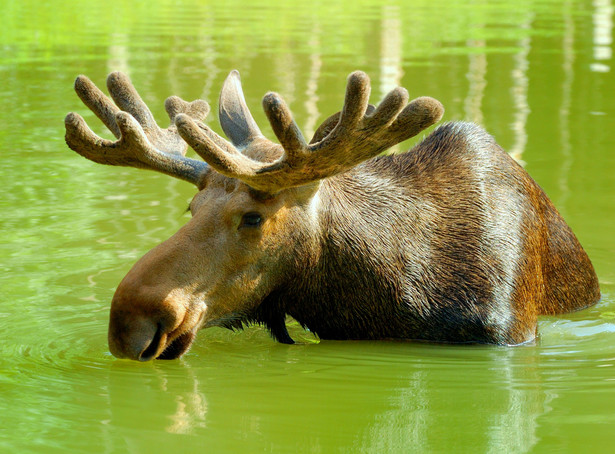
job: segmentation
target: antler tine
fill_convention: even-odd
[[[181,136],[211,167],[220,173],[229,177],[244,180],[251,180],[259,171],[259,170],[267,165],[249,158],[241,153],[232,145],[219,136],[205,125],[199,124],[186,115],[182,114],[177,116],[176,121],[176,125]]]
[[[75,83],[75,89],[82,100],[103,122],[119,140],[113,142],[101,138],[91,131],[81,116],[71,112],[65,117],[66,141],[69,147],[86,158],[98,163],[135,167],[159,171],[185,180],[200,186],[208,167],[205,163],[184,157],[187,146],[178,134],[175,125],[163,130],[158,127],[149,111],[127,77],[120,73],[112,73],[108,79],[111,94],[119,105],[130,112],[123,112],[85,76],[79,76]],[[198,120],[203,119],[209,111],[208,103],[200,100],[189,103],[176,97],[170,97],[164,105],[172,120],[184,111]]]
[[[263,99],[263,106],[273,130],[285,151],[284,161],[289,167],[297,168],[300,162],[305,161],[314,150],[310,150],[286,103],[277,93],[269,92]],[[370,107],[368,103],[370,91],[369,78],[365,73],[356,70],[348,78],[344,108],[341,113],[334,129],[340,134],[347,129],[355,127],[365,115]]]
[[[378,155],[392,146],[417,134],[441,119],[444,109],[440,102],[432,98],[426,97],[418,98],[406,105],[409,97],[407,92],[403,87],[398,87],[389,92],[375,110],[371,110],[367,104],[369,95],[369,77],[358,71],[349,76],[345,104],[338,123],[321,141],[311,143],[308,147],[311,165],[318,167],[323,178],[345,171],[368,159]],[[328,169],[317,161],[330,163]]]
[[[368,75],[358,71],[349,75],[344,107],[336,126],[318,142],[313,141],[308,147],[310,158],[305,164],[313,169],[306,173],[316,177],[325,178],[348,170],[366,160],[378,155],[392,146],[417,134],[422,130],[440,120],[444,111],[442,105],[435,99],[426,97],[418,98],[407,104],[409,96],[404,88],[398,87],[389,92],[375,110],[370,108],[368,101],[370,91]]]
[[[144,102],[134,87],[128,76],[121,72],[117,71],[109,74],[107,78],[107,87],[112,98],[120,109],[131,114],[145,130],[158,128],[153,116],[150,110]]]
[[[209,105],[206,101],[198,99],[194,101],[190,102],[185,101],[177,96],[171,96],[165,100],[165,108],[173,126],[174,126],[176,116],[182,113],[184,113],[199,121],[204,121],[209,113],[210,109]]]
[[[88,159],[101,164],[125,166],[155,170],[187,181],[199,186],[203,175],[207,170],[207,165],[203,162],[163,152],[153,147],[139,124],[130,114],[121,111],[116,114],[116,121],[120,134],[120,139],[115,142],[103,139],[91,131],[82,117],[75,113],[69,113],[65,119],[66,134],[65,138],[67,144],[70,148]]]
[[[240,149],[244,149],[253,141],[262,136],[262,134],[253,118],[249,109],[246,103],[241,84],[240,76],[238,70],[233,70],[226,78],[220,93],[219,102],[219,118],[221,127],[234,146]]]
[[[396,118],[388,130],[392,136],[399,142],[406,140],[416,135],[424,129],[438,122],[442,117],[444,112],[444,108],[440,102],[433,98],[429,97],[419,97],[410,102]]]
[[[375,129],[385,127],[391,124],[397,116],[407,105],[409,98],[408,91],[402,87],[397,87],[389,92],[374,111],[366,117],[365,121],[367,129]]]
[[[269,92],[263,97],[263,108],[269,120],[273,130],[285,152],[285,159],[290,163],[294,163],[303,159],[307,153],[307,144],[288,107],[284,101],[277,93]]]
[[[120,138],[120,132],[115,120],[115,116],[120,110],[90,79],[83,75],[79,75],[76,79],[74,84],[74,88],[77,94],[82,101],[107,127],[115,136],[116,138]]]
[[[150,110],[140,96],[127,75],[121,72],[112,72],[107,78],[107,85],[110,95],[120,109],[131,114],[141,126],[155,146],[163,151],[184,156],[187,149],[185,142],[178,137],[174,125],[174,119],[179,113],[184,112],[189,114],[198,120],[203,120],[209,112],[209,104],[202,100],[197,100],[189,103],[176,96],[172,96],[165,101],[165,107],[171,119],[171,126],[166,130],[159,128]]]
[[[348,79],[344,106],[342,110],[340,121],[337,127],[345,129],[354,127],[359,124],[365,114],[368,107],[368,101],[371,90],[369,77],[364,72],[356,71],[349,75]]]
[[[312,142],[307,144],[283,99],[277,93],[267,93],[263,99],[263,107],[283,150],[282,156],[272,163],[262,162],[249,158],[205,126],[199,125],[184,115],[178,116],[176,123],[181,136],[217,171],[227,176],[239,179],[256,189],[274,193],[286,188],[306,185],[348,170],[368,159],[376,156],[392,146],[417,134],[422,130],[440,120],[444,110],[438,101],[429,97],[417,98],[408,104],[409,95],[403,87],[391,90],[375,110],[368,102],[370,91],[369,77],[364,73],[357,71],[349,75],[344,106],[341,112],[330,117],[318,129]],[[260,137],[254,137],[247,147],[280,147]],[[238,73],[232,79],[238,84]]]

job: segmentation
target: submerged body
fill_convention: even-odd
[[[245,104],[238,73],[233,71],[225,81],[220,98],[220,123],[230,143],[202,123],[210,108],[204,101],[186,102],[171,96],[165,105],[173,124],[162,131],[126,76],[115,72],[108,77],[108,88],[119,108],[85,77],[76,79],[76,92],[119,139],[114,143],[97,137],[76,113],[66,116],[67,142],[72,149],[95,162],[156,170],[194,183],[199,190],[189,206],[193,217],[178,232],[142,257],[118,286],[111,305],[108,346],[115,356],[141,360],[177,358],[187,351],[199,329],[211,326],[238,328],[250,323],[264,323],[278,341],[292,343],[284,324],[288,314],[323,339],[417,339],[441,342],[469,342],[514,345],[534,339],[539,315],[573,311],[593,304],[601,297],[596,274],[583,248],[538,184],[478,126],[467,123],[446,123],[407,153],[380,157],[383,151],[411,137],[440,120],[444,109],[436,99],[424,97],[408,102],[408,93],[402,88],[392,90],[377,107],[368,104],[370,79],[359,71],[349,76],[344,109],[324,121],[307,144],[282,99],[273,92],[263,98],[264,109],[280,144],[269,141],[261,133]],[[188,143],[207,163],[184,157]]]
[[[276,338],[289,341],[283,322],[287,313],[323,339],[374,339],[399,338],[435,341],[516,344],[533,339],[536,334],[537,316],[574,311],[594,304],[600,297],[598,281],[590,261],[574,235],[545,194],[529,175],[478,126],[467,123],[452,123],[441,127],[407,153],[375,158],[346,173],[324,180],[321,187],[318,220],[323,235],[316,248],[307,240],[308,248],[294,252],[306,258],[299,267],[287,266],[292,272],[282,286],[271,293],[249,319],[267,324]]]

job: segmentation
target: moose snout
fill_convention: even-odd
[[[125,358],[142,361],[146,361],[155,358],[160,348],[160,342],[163,334],[161,325],[153,320],[140,317],[133,320],[117,312],[111,314],[108,336],[108,342],[110,351],[116,358]]]
[[[156,292],[138,291],[128,292],[120,285],[112,301],[109,324],[108,341],[110,352],[118,358],[125,358],[142,361],[147,361],[160,357],[175,340],[187,331],[192,331],[193,326],[187,327],[186,312],[184,305],[168,295],[160,297]],[[179,349],[174,345],[173,352]]]

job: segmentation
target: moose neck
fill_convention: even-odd
[[[401,251],[399,231],[389,226],[398,224],[407,230],[415,206],[405,190],[404,213],[395,213],[391,203],[391,192],[397,192],[396,197],[403,195],[392,173],[382,172],[386,157],[358,167],[351,171],[323,181],[318,196],[318,230],[319,242],[317,251],[302,251],[300,255],[312,258],[298,267],[299,272],[286,283],[283,290],[274,296],[280,311],[290,315],[323,338],[375,338],[392,337],[393,325],[408,318],[398,313],[400,305],[390,305],[391,301],[401,301],[401,262],[397,264],[392,258],[397,256],[396,251]],[[391,212],[386,226],[382,224],[383,211]]]

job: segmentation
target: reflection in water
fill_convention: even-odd
[[[487,71],[487,55],[485,52],[475,53],[473,52],[469,54],[469,65],[466,77],[469,82],[468,94],[464,103],[465,113],[465,118],[480,125],[484,125],[483,118],[482,105],[485,89],[487,85],[486,77]],[[466,42],[467,48],[480,48],[485,49],[487,43],[483,40],[477,40]]]
[[[170,433],[181,434],[188,434],[193,433],[197,428],[206,428],[206,417],[208,408],[206,399],[203,393],[199,391],[199,384],[197,376],[192,372],[190,368],[185,369],[190,377],[189,383],[192,383],[191,389],[185,390],[175,396],[176,409],[174,413],[169,414],[170,423],[165,430]],[[164,377],[161,377],[161,388],[165,393],[172,392],[166,383]]]
[[[106,64],[108,73],[115,71],[121,71],[127,74],[130,74],[130,53],[128,45],[126,44],[130,39],[128,35],[124,34],[116,34],[114,37],[114,42],[118,44],[109,45],[108,51],[109,57]]]
[[[135,370],[123,362],[110,370],[108,390],[111,414],[106,429],[115,428],[106,437],[117,438],[119,445],[136,443],[137,427],[144,426],[154,434],[162,429],[168,433],[197,435],[201,443],[214,439],[248,440],[255,451],[263,446],[276,447],[297,452],[320,452],[337,440],[337,447],[364,452],[444,452],[460,438],[468,439],[477,452],[527,452],[540,441],[538,420],[551,410],[557,393],[545,386],[545,372],[541,370],[539,351],[531,347],[508,349],[473,347],[419,346],[401,343],[383,345],[335,343],[322,343],[317,346],[268,347],[254,359],[237,352],[222,359],[209,349],[209,366],[202,364],[203,358],[171,366],[163,362]],[[135,406],[143,420],[135,421],[130,406]],[[258,367],[263,358],[270,362],[267,368]],[[306,440],[295,436],[310,433]],[[442,372],[456,370],[451,376]],[[135,399],[135,389],[141,397]]]
[[[513,144],[509,151],[512,157],[523,164],[522,155],[525,150],[527,142],[527,133],[526,129],[528,116],[530,112],[528,100],[528,93],[529,79],[527,74],[529,67],[529,55],[531,48],[531,39],[528,34],[518,42],[521,51],[516,53],[514,57],[514,68],[512,74],[513,85],[512,89],[514,108],[514,117],[512,128],[515,134],[515,139]],[[530,30],[535,14],[527,12],[527,16],[523,22],[519,24],[520,29]]]
[[[515,364],[514,351],[500,352],[504,361],[498,372],[500,376],[498,381],[501,387],[507,390],[507,399],[504,399],[504,411],[493,415],[488,434],[489,439],[487,453],[501,453],[503,446],[507,447],[507,452],[516,453],[528,452],[538,441],[537,431],[538,425],[537,419],[548,411],[547,402],[554,396],[547,396],[546,392],[539,387],[529,389],[519,386],[519,383],[539,383],[540,379],[536,362],[523,365]]]
[[[519,383],[541,383],[537,364],[520,364],[518,352],[499,350],[492,355],[496,367],[491,367],[489,375],[481,377],[482,382],[474,381],[473,377],[485,364],[477,361],[471,368],[456,363],[459,373],[454,384],[443,380],[437,374],[439,364],[425,364],[425,369],[413,373],[407,378],[408,384],[395,391],[396,396],[390,398],[396,408],[376,416],[373,424],[366,429],[362,437],[362,450],[369,452],[439,452],[443,446],[455,446],[455,439],[462,436],[456,429],[456,425],[468,427],[467,421],[461,421],[452,409],[462,407],[466,409],[464,418],[470,419],[472,434],[464,434],[464,438],[472,438],[475,452],[499,453],[503,450],[512,453],[528,452],[539,440],[537,419],[549,411],[548,402],[554,397],[539,386],[523,387]]]
[[[199,60],[195,63],[205,68],[204,80],[199,81],[203,84],[200,98],[209,102],[212,109],[213,100],[217,99],[217,91],[220,87],[214,85],[218,78],[221,72],[216,60],[220,57],[215,44],[215,35],[212,33],[198,33],[197,38],[199,53]],[[183,74],[187,68],[181,67],[181,60],[171,59],[172,63],[168,70],[169,78],[174,81],[177,75]],[[201,26],[203,30],[214,30],[216,25],[213,17],[207,14],[202,20]],[[180,92],[174,85],[171,85],[172,93],[176,94]],[[215,116],[215,112],[210,112],[209,117]],[[229,71],[238,68],[227,68]],[[179,83],[175,84],[179,87]]]
[[[372,102],[380,102],[389,91],[401,85],[401,79],[403,75],[402,63],[403,53],[403,42],[402,23],[398,6],[390,5],[384,5],[381,10],[381,14],[380,57],[379,65],[380,73],[379,93],[373,97]],[[395,145],[387,153],[394,153],[400,151],[400,145]],[[415,97],[410,91],[410,100]]]
[[[139,453],[148,445],[153,452],[164,452],[163,446],[158,445],[164,434],[191,435],[207,429],[208,403],[201,389],[199,379],[192,368],[183,364],[157,363],[135,368],[132,363],[120,361],[109,365],[107,372],[107,383],[104,388],[108,411],[104,418],[101,427],[104,433],[102,437],[108,445],[108,452],[119,452],[128,447],[135,447]],[[150,439],[144,442],[144,434]]]
[[[376,416],[373,423],[359,437],[361,448],[368,452],[401,452],[412,447],[411,452],[430,452],[433,448],[430,444],[430,431],[435,421],[433,421],[434,414],[429,403],[427,382],[428,378],[428,371],[416,371],[407,378],[407,385],[399,389],[391,399],[395,408]]]
[[[613,25],[613,20],[612,18],[614,10],[611,0],[593,0],[594,9],[593,18],[593,42],[594,46],[593,51],[593,57],[597,62],[591,64],[591,70],[595,72],[610,72],[610,65],[606,62],[612,59],[612,51],[611,46],[613,41],[612,37]]]
[[[399,6],[386,5],[382,7],[380,57],[380,79],[378,99],[382,99],[389,91],[401,85],[401,79],[403,75],[402,64],[402,23],[400,17]]]
[[[305,94],[305,100],[304,104],[307,114],[306,122],[303,130],[306,140],[310,140],[316,129],[316,125],[320,115],[318,107],[319,96],[318,95],[318,83],[322,66],[322,57],[320,53],[321,44],[320,39],[321,32],[319,23],[314,23],[313,30],[309,40],[308,45],[312,50],[309,58],[310,64],[306,89]]]
[[[560,142],[559,146],[561,150],[562,160],[561,169],[559,173],[559,188],[561,192],[561,197],[558,204],[560,211],[565,218],[567,216],[566,203],[570,195],[570,191],[568,181],[574,159],[571,148],[570,125],[570,113],[572,98],[572,90],[574,79],[574,72],[575,52],[574,48],[575,38],[575,28],[570,3],[569,1],[564,4],[563,11],[564,32],[562,42],[562,48],[563,58],[562,69],[564,77],[561,94],[561,104],[559,110],[559,122]]]
[[[296,85],[298,82],[297,62],[296,61],[298,57],[287,49],[283,49],[282,53],[274,61],[274,69],[273,74],[276,80],[285,101],[292,111],[292,104],[296,99],[296,95],[299,94]]]

